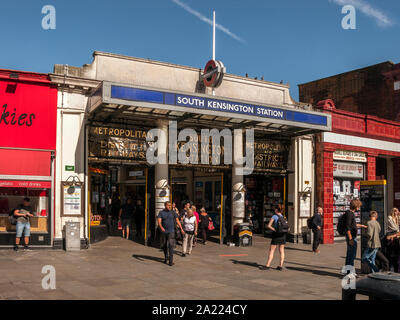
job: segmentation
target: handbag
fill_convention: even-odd
[[[15,209],[13,209],[10,213],[9,218],[8,216],[9,220],[9,221],[11,225],[16,225],[17,223],[17,219],[14,215],[14,213]]]
[[[118,230],[122,230],[122,227],[120,219],[118,222]]]
[[[210,230],[211,231],[215,229],[215,228],[212,221],[210,221],[208,225],[208,230]]]

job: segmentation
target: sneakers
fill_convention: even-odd
[[[183,252],[182,257],[186,257],[186,254],[184,253]]]
[[[24,247],[24,251],[33,251],[28,247],[30,246],[25,245]]]
[[[281,271],[283,271],[283,267],[279,266],[276,268],[276,270]]]
[[[16,253],[19,249],[18,245],[14,245],[14,249],[13,247],[14,251],[16,251]]]

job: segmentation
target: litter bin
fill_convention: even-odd
[[[237,235],[238,245],[241,247],[252,246],[252,239],[253,235],[249,223],[241,223],[237,225]]]
[[[65,224],[65,228],[66,238],[65,236],[66,244],[66,251],[79,251],[81,246],[80,243],[80,222],[66,222]]]
[[[312,231],[307,227],[302,227],[302,232],[303,244],[311,244],[312,242]]]

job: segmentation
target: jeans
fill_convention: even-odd
[[[163,251],[164,249],[165,260],[169,260],[170,263],[174,262],[173,261],[173,256],[175,245],[175,233],[173,232],[171,233],[163,233],[162,235]]]
[[[379,249],[380,248],[366,248],[363,255],[362,260],[363,261],[367,263],[370,267],[373,273],[378,272],[379,272],[379,268],[377,267],[375,263],[376,255]]]
[[[357,249],[357,241],[354,237],[353,239],[354,243],[353,247],[352,245],[350,245],[347,235],[346,237],[347,245],[346,262],[346,266],[354,266],[354,261],[356,257]]]
[[[318,249],[319,245],[321,242],[322,238],[322,234],[321,230],[317,229],[313,230],[312,229],[314,236],[313,247],[312,247],[314,252]]]
[[[28,222],[23,222],[17,221],[16,228],[16,237],[21,239],[23,231],[25,231],[24,234],[25,237],[29,237],[30,235],[30,223]]]
[[[185,233],[183,241],[183,254],[189,253],[190,254],[192,250],[194,235],[195,234],[191,234]]]

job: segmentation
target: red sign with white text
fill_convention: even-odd
[[[56,146],[57,98],[57,88],[45,83],[25,82],[21,82],[13,80],[1,79],[0,82],[0,147],[21,148],[55,150]]]
[[[51,182],[49,181],[20,181],[4,180],[0,180],[0,187],[15,188],[34,188],[47,189],[51,188]]]

